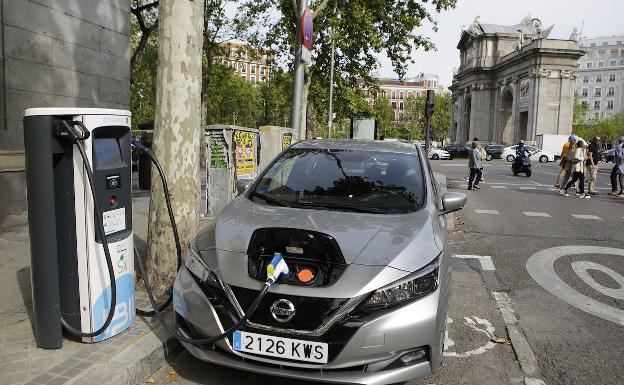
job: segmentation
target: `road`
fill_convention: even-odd
[[[450,307],[449,328],[445,361],[439,375],[413,381],[409,385],[442,384],[621,384],[624,377],[624,276],[624,239],[623,235],[624,199],[608,197],[608,174],[599,174],[599,196],[588,200],[561,196],[551,187],[558,169],[556,164],[535,164],[532,178],[512,176],[509,164],[502,160],[485,163],[485,182],[479,191],[468,191],[469,203],[456,219],[457,228],[450,237],[450,248],[453,255],[453,296]],[[158,384],[291,384],[291,380],[247,373],[202,363],[183,351],[145,381]],[[447,176],[450,191],[466,191],[466,160],[433,161],[434,170]],[[493,337],[509,338],[512,344],[488,342]]]

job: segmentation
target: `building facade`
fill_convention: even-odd
[[[590,120],[598,118],[608,118],[624,110],[624,35],[616,35],[582,39],[579,46],[586,54],[579,60],[578,77],[576,81],[576,91],[580,98],[580,102],[588,107],[586,119]]]
[[[439,76],[434,74],[422,74],[416,77],[408,78],[403,80],[397,79],[382,78],[378,79],[379,91],[375,91],[371,89],[366,90],[367,101],[372,105],[377,97],[388,99],[394,111],[394,122],[402,121],[405,103],[408,98],[416,98],[426,94],[427,90],[433,90],[437,92],[446,92],[439,82]]]
[[[0,223],[7,214],[19,213],[25,210],[25,186],[23,133],[22,118],[25,109],[35,107],[93,107],[130,109],[130,0],[49,1],[33,0],[0,0],[1,23],[0,28],[0,88]]]
[[[264,53],[252,48],[248,45],[243,43],[225,43],[220,46],[225,50],[224,59],[226,62],[235,72],[235,73],[253,84],[269,81],[269,77],[274,65],[274,61],[272,57]]]
[[[583,54],[574,36],[569,40],[557,40],[548,38],[553,26],[545,30],[538,19],[531,19],[527,17],[520,24],[509,26],[479,23],[478,17],[468,29],[463,30],[457,47],[460,52],[460,66],[455,74],[450,88],[453,95],[452,130],[452,141],[466,143],[476,136],[485,142],[511,144],[521,139],[532,143],[538,134],[571,134],[575,81],[577,74],[577,61]]]

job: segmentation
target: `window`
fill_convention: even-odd
[[[408,91],[407,96],[409,98],[413,97],[412,96],[412,92],[410,91]]]
[[[610,74],[609,77],[609,81],[611,82],[615,82],[616,80],[616,74]]]
[[[247,67],[246,63],[242,63],[241,66],[241,71],[242,73],[246,73],[247,69]]]
[[[593,64],[592,62],[587,62],[586,64],[586,68],[592,68]]]
[[[588,76],[584,76],[583,79],[583,83],[589,83],[589,78]]]
[[[604,68],[604,61],[599,61],[598,63],[598,67],[602,68],[603,66]]]
[[[587,101],[582,101],[581,104],[582,106],[587,107],[588,103]]]
[[[260,74],[263,75],[265,74],[265,68],[264,66],[260,66]]]
[[[611,49],[610,52],[610,57],[618,57],[618,49]]]
[[[251,83],[255,85],[256,83],[256,78],[255,76],[251,76],[250,79]]]
[[[608,100],[607,103],[607,109],[613,109],[614,107],[614,101],[612,100]]]
[[[232,63],[231,61],[231,68],[235,71],[237,71],[237,62],[233,61]]]
[[[617,61],[615,60],[611,60],[610,62],[610,66],[612,66],[612,67],[617,65]]]
[[[594,109],[600,109],[600,101],[594,101]]]
[[[399,107],[400,110],[403,110],[404,108],[404,103],[402,102],[400,102]]]
[[[396,99],[396,92],[394,89],[392,92],[392,95],[391,99]]]
[[[404,93],[402,90],[400,93],[400,99],[404,99]]]
[[[392,101],[391,104],[392,108],[395,109],[397,108],[397,103],[394,101]]]
[[[598,75],[597,74],[596,79],[597,84],[598,82],[602,82],[602,75]]]
[[[605,51],[603,50],[599,50],[598,53],[598,58],[604,58],[605,54]]]
[[[254,74],[256,73],[256,65],[252,65],[250,66],[251,68],[251,73]]]
[[[588,90],[587,88],[583,88],[582,91],[582,95],[583,97],[587,97],[588,95]]]
[[[615,92],[615,87],[609,87],[608,90],[607,96],[614,96]]]
[[[598,97],[602,95],[601,90],[603,89],[599,88],[595,88],[595,94],[594,96]]]

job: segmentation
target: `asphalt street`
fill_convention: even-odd
[[[457,228],[450,236],[450,246],[453,257],[453,296],[451,301],[444,365],[437,376],[412,381],[409,385],[443,384],[622,384],[624,380],[624,333],[624,239],[623,235],[624,199],[609,197],[608,174],[599,174],[599,196],[586,199],[559,196],[552,186],[559,167],[555,164],[534,164],[532,178],[512,175],[509,163],[499,160],[485,163],[485,181],[479,191],[466,191],[469,197],[467,206],[456,218]],[[291,384],[292,380],[248,373],[203,363],[183,351],[144,381],[159,384]],[[467,162],[463,160],[433,162],[434,170],[447,176],[450,192],[466,190]]]

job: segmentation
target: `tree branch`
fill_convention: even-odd
[[[296,19],[294,20],[298,20],[299,15],[298,14],[298,7],[297,0],[291,0],[291,8],[293,15],[293,17]]]
[[[131,8],[131,12],[136,16],[138,14],[142,13],[144,10],[155,7],[159,5],[159,1],[157,0],[151,3],[145,4],[141,6],[135,8]]]
[[[321,1],[313,10],[313,19],[315,18],[317,14],[321,14],[328,4],[329,0],[321,0]]]

